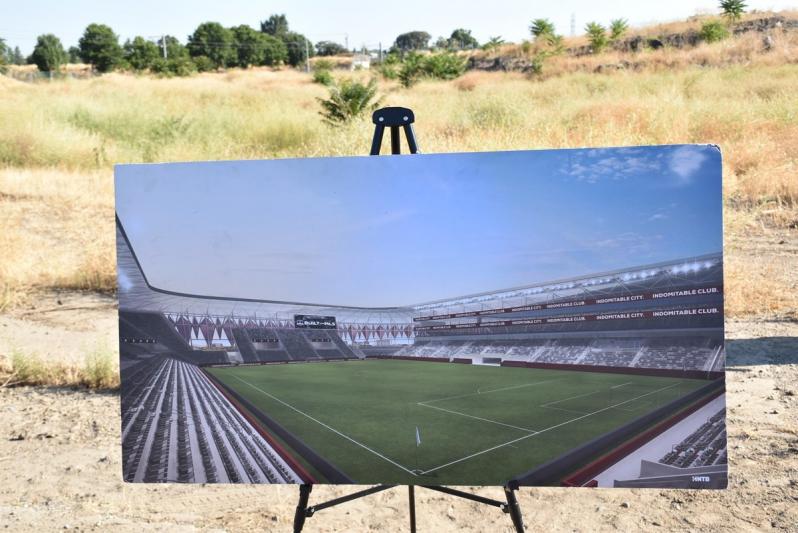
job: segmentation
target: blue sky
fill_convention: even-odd
[[[372,307],[405,305],[716,252],[722,249],[720,152],[709,145],[651,147],[334,158],[118,166],[116,178],[117,211],[150,282],[161,289],[210,295]]]
[[[569,35],[571,14],[575,14],[577,33],[581,33],[585,23],[594,20],[605,23],[614,18],[626,18],[634,25],[682,19],[697,13],[716,12],[718,2],[714,0],[671,0],[667,2],[648,0],[632,2],[625,0],[590,1],[586,0],[563,0],[552,2],[510,0],[443,2],[415,0],[375,3],[347,0],[327,2],[301,0],[260,2],[229,0],[222,2],[211,0],[171,1],[139,0],[135,2],[116,2],[105,0],[73,0],[68,2],[51,0],[31,0],[9,4],[0,17],[0,36],[13,46],[18,44],[25,54],[31,53],[38,34],[55,33],[68,46],[75,45],[86,26],[93,22],[109,24],[123,39],[139,35],[149,37],[164,34],[173,34],[183,41],[199,23],[211,20],[228,25],[248,24],[255,27],[272,13],[286,13],[293,29],[304,33],[314,41],[323,40],[348,41],[351,47],[367,46],[376,48],[379,42],[388,47],[398,33],[413,30],[425,30],[435,37],[449,34],[456,27],[470,28],[481,42],[498,35],[509,41],[519,41],[527,37],[530,19],[541,17],[552,19],[561,33]],[[747,0],[750,9],[784,9],[798,5],[797,0]]]

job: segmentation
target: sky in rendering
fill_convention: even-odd
[[[55,33],[67,47],[75,45],[87,25],[94,22],[110,25],[123,40],[139,35],[152,38],[165,34],[174,35],[182,41],[203,21],[216,21],[228,26],[247,24],[258,29],[259,22],[274,13],[285,13],[293,30],[303,33],[313,41],[331,40],[357,47],[377,48],[380,42],[385,48],[391,45],[397,34],[412,30],[425,30],[434,37],[449,36],[454,28],[469,28],[482,43],[492,36],[499,36],[514,43],[529,37],[529,20],[540,17],[552,19],[561,34],[570,35],[572,14],[577,34],[582,34],[586,22],[596,21],[606,24],[613,18],[626,18],[634,26],[681,19],[700,13],[717,13],[718,0],[673,0],[666,2],[651,0],[609,0],[598,2],[587,0],[561,0],[557,2],[511,0],[442,2],[411,0],[389,3],[371,3],[349,0],[330,2],[303,0],[274,0],[268,3],[243,0],[197,0],[114,2],[103,0],[74,0],[67,2],[52,0],[33,0],[13,3],[13,8],[4,9],[0,18],[0,36],[12,46],[19,46],[26,55],[32,51],[38,34]],[[747,0],[748,9],[782,9],[798,6],[797,0]]]
[[[717,252],[722,249],[721,157],[715,146],[681,146],[306,159],[118,166],[116,172],[117,212],[150,283],[158,288],[196,294],[337,305],[376,307],[406,305]]]

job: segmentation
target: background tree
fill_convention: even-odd
[[[303,35],[299,33],[289,31],[280,37],[287,49],[287,63],[294,67],[304,64],[309,58],[314,56],[315,50],[312,42]]]
[[[83,62],[80,56],[80,49],[76,46],[70,46],[68,50],[67,49],[68,59],[69,63],[75,64]]]
[[[255,30],[247,25],[240,25],[230,29],[233,35],[234,45],[236,56],[235,65],[243,68],[247,68],[252,65],[260,65],[264,64],[266,52],[266,46],[267,34]]]
[[[625,35],[629,28],[627,20],[622,18],[611,20],[609,28],[610,34],[609,39],[611,43],[614,43],[621,39]]]
[[[193,74],[198,70],[197,66],[190,56],[187,47],[182,44],[176,37],[169,35],[165,35],[157,40],[156,45],[158,49],[159,56],[150,67],[151,71],[162,76],[187,76]],[[208,62],[208,70],[213,70],[214,66],[210,61],[205,58]],[[166,50],[166,58],[164,58],[164,43]]]
[[[544,39],[557,34],[554,24],[550,20],[543,18],[533,19],[530,25],[529,30],[536,41]]]
[[[284,41],[278,38],[268,34],[263,34],[264,54],[264,59],[262,64],[268,66],[274,66],[287,63],[288,59],[288,49]]]
[[[101,24],[92,23],[86,29],[83,35],[79,41],[79,53],[83,62],[90,64],[100,72],[108,72],[114,69],[120,62],[123,56],[123,51],[118,41],[118,37],[109,26]]]
[[[206,57],[214,68],[223,68],[236,63],[236,51],[234,47],[234,37],[232,32],[217,22],[206,22],[199,25],[188,39],[188,50],[192,58]],[[203,67],[207,66],[203,59]]]
[[[181,58],[188,59],[190,56],[187,46],[183,45],[176,37],[169,35],[165,35],[157,40],[156,44],[160,52],[162,59],[164,55],[164,42],[165,40],[166,54],[166,59],[168,60]]]
[[[6,64],[8,61],[8,48],[3,38],[0,38],[0,65]]]
[[[316,51],[318,56],[327,56],[344,55],[350,52],[343,46],[338,43],[330,41],[320,41],[315,44]]]
[[[723,16],[727,18],[731,22],[736,22],[740,20],[745,12],[747,5],[744,0],[721,0],[719,5],[722,11]]]
[[[401,34],[396,37],[394,45],[395,49],[402,53],[419,50],[427,49],[431,38],[430,34],[424,31],[412,31]]]
[[[450,45],[449,39],[442,36],[436,39],[432,46],[433,49],[437,49],[442,50],[449,49]]]
[[[460,28],[453,31],[449,39],[449,47],[452,48],[462,50],[479,48],[479,43],[476,38],[472,36],[471,30]]]
[[[8,56],[8,62],[15,65],[25,65],[25,58],[20,49],[19,46],[15,46],[13,50],[9,51]]]
[[[532,21],[529,28],[530,32],[533,36],[535,43],[539,45],[538,55],[542,58],[562,53],[564,49],[564,38],[556,33],[555,25],[547,19],[539,18]]]
[[[277,37],[279,37],[289,32],[289,24],[285,14],[273,14],[266,20],[260,22],[261,32]]]
[[[506,43],[501,36],[491,36],[487,42],[482,45],[482,50],[489,51],[497,49]]]
[[[605,27],[596,22],[591,22],[586,25],[585,30],[590,43],[593,53],[599,53],[605,49],[609,43]]]
[[[128,40],[123,46],[124,54],[124,58],[133,70],[140,71],[151,69],[154,63],[162,57],[162,52],[158,45],[137,35],[132,41]]]
[[[37,37],[37,42],[31,55],[31,60],[41,72],[57,72],[63,64],[67,62],[68,56],[59,38],[52,34],[44,34]]]

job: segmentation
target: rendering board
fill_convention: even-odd
[[[116,166],[116,195],[122,411],[123,477],[130,482],[500,485],[709,488],[726,487],[721,156],[714,145],[675,146],[130,165]]]

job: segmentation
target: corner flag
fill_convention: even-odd
[[[417,425],[415,431],[416,445],[417,447],[421,445],[421,439],[419,429]]]

